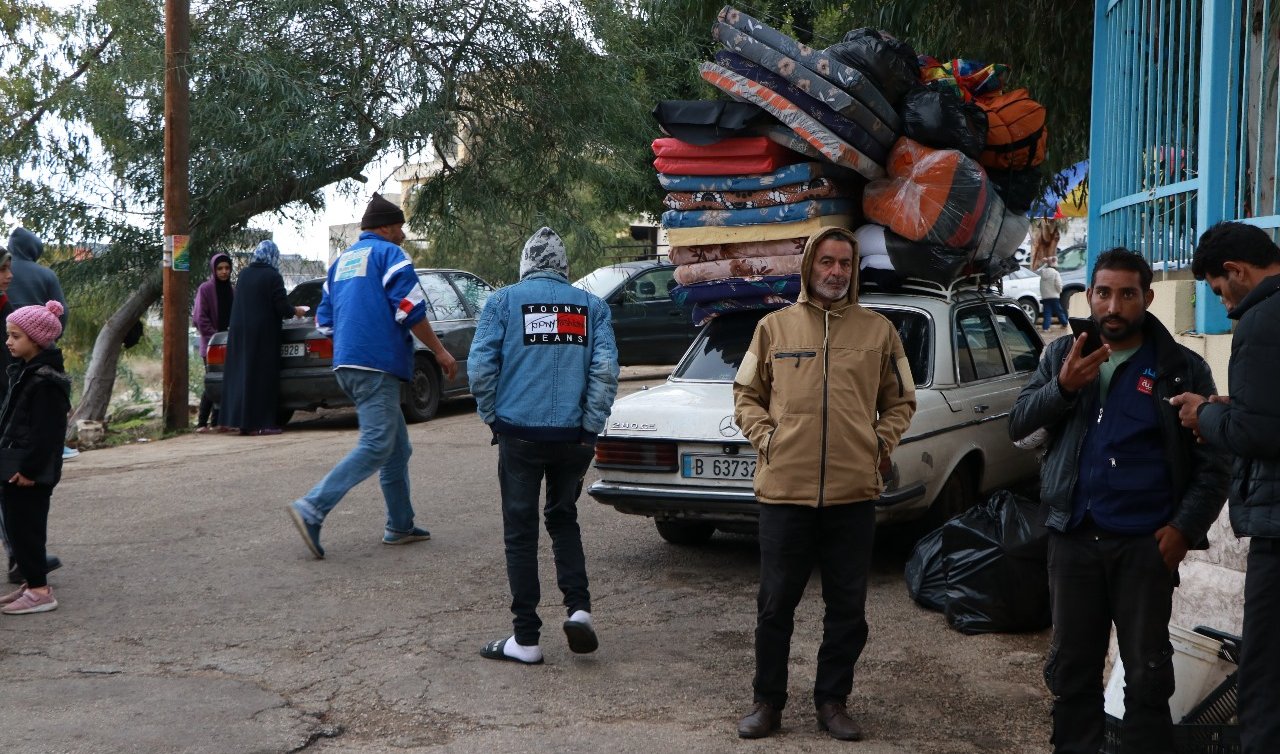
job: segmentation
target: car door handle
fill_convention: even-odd
[[[974,413],[984,413],[991,407],[986,404],[979,404],[974,406]]]
[[[668,312],[669,316],[674,317],[679,317],[684,315],[686,313],[682,310],[674,310]]]

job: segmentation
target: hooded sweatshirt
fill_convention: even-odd
[[[203,359],[207,354],[209,341],[216,332],[227,330],[229,326],[231,309],[234,297],[234,287],[230,280],[218,281],[216,274],[216,266],[222,262],[231,263],[231,258],[223,253],[216,253],[210,260],[210,278],[201,284],[198,288],[193,308],[192,317],[199,335],[200,353]]]
[[[13,279],[8,291],[10,302],[15,309],[30,305],[42,306],[48,300],[57,300],[63,307],[63,313],[59,319],[65,330],[68,313],[65,298],[56,274],[50,269],[37,263],[44,250],[42,242],[32,232],[17,227],[11,234],[9,240],[9,250],[12,256]]]
[[[801,292],[795,304],[765,316],[758,325],[734,381],[735,421],[760,456],[753,487],[759,503],[816,506],[845,504],[878,499],[885,485],[879,474],[879,459],[892,452],[909,425],[916,406],[914,382],[898,333],[888,319],[857,304],[859,254],[853,234],[839,227],[822,230],[807,241],[802,262]],[[832,236],[848,240],[855,248],[848,293],[828,308],[811,299],[809,278],[818,244]]]
[[[618,359],[608,306],[596,296],[569,284],[567,258],[562,240],[546,226],[532,235],[521,252],[521,281],[496,292],[488,299],[479,321],[466,364],[480,417],[498,433],[534,442],[592,442],[603,429],[617,391]]]

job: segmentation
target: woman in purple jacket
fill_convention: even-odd
[[[200,285],[197,293],[192,316],[199,336],[201,358],[207,362],[207,352],[210,338],[217,332],[228,330],[235,289],[231,283],[232,259],[224,253],[217,253],[210,260],[212,277]],[[196,431],[200,433],[212,432],[218,425],[218,411],[207,391],[201,398]]]

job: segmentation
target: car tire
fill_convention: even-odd
[[[1018,300],[1019,305],[1027,315],[1030,320],[1034,323],[1039,319],[1040,309],[1037,301],[1030,297],[1023,297]]]
[[[292,418],[295,412],[293,409],[278,409],[276,413],[276,426],[282,428],[286,426]]]
[[[973,506],[976,497],[970,472],[962,460],[943,484],[942,488],[921,520],[922,534],[926,534],[940,527],[952,518]]]
[[[672,544],[690,546],[704,544],[710,540],[715,531],[715,526],[709,523],[665,520],[655,520],[655,525],[660,536],[666,541]]]
[[[1084,289],[1072,287],[1070,288],[1064,289],[1061,295],[1061,301],[1063,309],[1068,312],[1068,316],[1070,316],[1070,303],[1073,296],[1078,293],[1082,293]]]
[[[415,358],[412,379],[405,392],[405,399],[401,407],[407,423],[415,423],[428,421],[434,417],[438,409],[441,395],[440,375],[435,365],[430,359],[420,356]]]

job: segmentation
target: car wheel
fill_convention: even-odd
[[[715,525],[699,522],[672,521],[666,520],[655,520],[655,525],[660,536],[667,542],[678,545],[699,545],[704,544],[710,540],[715,531]]]
[[[295,411],[291,409],[278,409],[276,413],[276,426],[282,428],[286,426],[294,415]]]
[[[955,516],[969,509],[976,502],[970,474],[963,461],[952,473],[944,483],[940,491],[921,521],[925,534],[941,526]]]
[[[1018,300],[1019,305],[1033,323],[1038,320],[1040,312],[1038,303],[1035,299],[1028,297],[1023,297]]]
[[[415,358],[412,379],[408,387],[406,399],[402,404],[402,411],[408,423],[426,422],[435,416],[439,406],[441,389],[439,374],[434,364],[425,357]]]
[[[1070,303],[1073,296],[1077,293],[1083,292],[1083,290],[1078,288],[1068,288],[1063,291],[1061,295],[1061,302],[1064,310],[1066,310],[1070,316]]]

